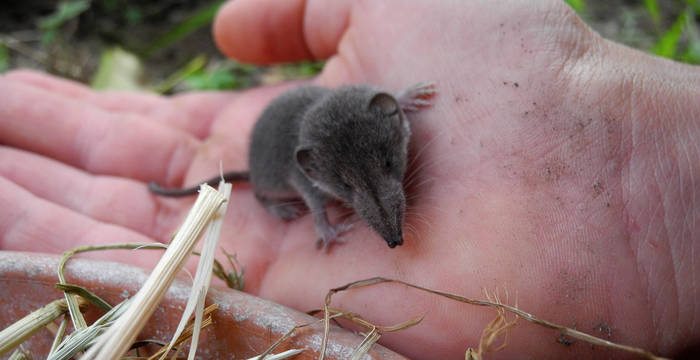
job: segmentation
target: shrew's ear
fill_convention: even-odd
[[[296,162],[300,169],[309,179],[314,180],[316,176],[315,166],[314,166],[311,152],[312,152],[311,148],[305,147],[297,147],[295,151],[295,156]]]
[[[395,98],[391,95],[384,92],[374,95],[370,101],[369,106],[370,109],[377,109],[385,116],[392,116],[398,113],[399,109],[399,105]]]

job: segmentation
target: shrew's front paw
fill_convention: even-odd
[[[317,229],[317,233],[319,234],[319,238],[316,242],[316,249],[322,248],[322,252],[327,252],[330,246],[334,243],[342,243],[346,241],[341,237],[353,227],[353,223],[342,223],[335,226],[330,226],[330,225],[323,229]]]

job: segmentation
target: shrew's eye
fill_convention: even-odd
[[[385,170],[389,171],[393,169],[393,163],[391,159],[386,159],[385,162],[384,166]]]

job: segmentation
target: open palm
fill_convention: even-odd
[[[639,132],[633,123],[647,126],[629,108],[627,75],[616,59],[642,65],[656,61],[598,38],[560,1],[519,2],[347,1],[236,1],[223,6],[215,26],[215,38],[225,53],[243,60],[262,63],[317,58],[330,58],[316,83],[327,86],[364,82],[395,91],[421,81],[436,81],[438,92],[433,108],[411,116],[413,130],[408,212],[404,246],[391,249],[361,222],[346,236],[347,242],[324,254],[314,248],[316,237],[310,215],[287,223],[264,211],[247,185],[234,187],[221,245],[236,254],[246,269],[246,290],[302,310],[320,307],[327,289],[370,276],[386,276],[474,298],[482,298],[482,289],[508,291],[512,303],[544,318],[621,342],[667,353],[700,339],[690,331],[698,322],[699,284],[679,270],[699,273],[697,249],[689,250],[698,228],[669,227],[666,221],[676,215],[698,220],[699,209],[686,206],[698,199],[679,164],[655,178],[668,149],[659,147],[654,134]],[[145,184],[154,180],[172,187],[193,184],[216,174],[221,160],[226,170],[246,170],[248,137],[258,114],[269,100],[289,85],[232,93],[196,93],[167,97],[130,93],[96,93],[80,85],[36,73],[20,71],[0,77],[0,176],[0,246],[4,249],[59,252],[84,244],[167,241],[193,200],[169,199],[150,195]],[[382,286],[337,296],[338,304],[379,324],[394,324],[425,313],[424,323],[401,333],[386,335],[385,344],[413,358],[460,358],[467,347],[476,345],[482,330],[495,313],[393,286]],[[510,346],[496,356],[560,357],[574,353],[603,353],[581,343],[568,347],[556,343],[557,333],[524,323],[512,330]],[[156,253],[140,252],[116,259],[145,266],[155,263]],[[331,209],[336,218],[344,210]]]

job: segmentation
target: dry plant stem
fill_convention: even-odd
[[[193,334],[196,329],[192,323],[190,326],[185,329],[182,333],[182,341],[177,345],[178,347],[184,342],[191,338]],[[211,317],[207,317],[207,318],[200,322],[200,330],[205,328],[213,324],[213,321]],[[177,354],[181,351],[177,347],[176,350],[171,359],[177,359]]]
[[[471,299],[461,296],[440,291],[426,288],[399,280],[385,278],[379,277],[375,277],[350,283],[330,290],[326,296],[324,308],[324,336],[321,349],[321,355],[320,359],[322,360],[326,349],[328,329],[330,319],[329,314],[329,306],[332,295],[338,292],[385,283],[396,283],[422,291],[448,298],[453,300],[478,306],[483,306],[501,309],[514,314],[528,321],[544,327],[556,330],[564,334],[591,344],[611,348],[636,354],[648,359],[657,360],[667,359],[655,355],[648,351],[643,349],[625,345],[618,344],[584,333],[580,331],[559,325],[538,318],[530,314],[515,307],[499,303],[488,301]]]
[[[22,349],[16,349],[8,359],[9,360],[31,360],[32,358],[29,353],[28,353]]]
[[[265,359],[270,360],[279,360],[288,358],[296,355],[302,352],[304,350],[300,349],[291,349],[275,354],[270,355]],[[262,360],[260,355],[252,358],[246,359],[249,360]]]
[[[62,341],[65,335],[65,331],[68,323],[68,318],[65,314],[62,319],[49,352],[49,356],[55,351]]]
[[[115,249],[126,249],[145,248],[162,249],[164,245],[159,243],[155,244],[129,243],[124,244],[117,244],[102,246],[83,246],[63,253],[57,269],[59,284],[67,284],[65,278],[64,271],[65,265],[72,256],[79,253],[91,251]],[[75,296],[65,293],[66,300],[71,318],[75,328],[78,329],[86,327],[87,325],[82,314],[78,309],[77,302]]]
[[[131,300],[127,299],[112,308],[86,328],[77,329],[63,339],[56,349],[47,356],[46,360],[67,360],[72,358],[77,354],[83,351],[94,343],[99,336],[107,330],[116,320],[120,316],[125,312]]]
[[[424,317],[423,315],[415,317],[404,322],[395,325],[389,326],[384,326],[373,324],[361,317],[357,314],[351,312],[347,312],[342,310],[328,307],[328,311],[336,317],[344,318],[353,322],[368,329],[376,329],[383,332],[393,332],[402,330],[416,325],[422,321]]]
[[[483,330],[478,349],[478,354],[483,354],[486,352],[496,352],[501,350],[506,347],[509,339],[509,334],[508,330],[516,325],[519,318],[516,314],[515,317],[512,321],[507,321],[503,308],[494,308],[497,313],[497,317],[489,323],[485,329]],[[488,349],[503,332],[504,334],[504,341],[500,346],[494,349]],[[484,290],[487,300],[491,301],[498,304],[502,304],[497,294],[490,296],[488,292]],[[515,309],[518,306],[516,298]]]
[[[381,335],[380,335],[376,327],[373,327],[353,353],[350,360],[360,360],[379,339]]]
[[[295,326],[286,333],[281,337],[274,343],[269,347],[260,355],[252,359],[262,360],[267,359],[267,356],[279,346],[283,341],[289,337],[298,329],[306,327],[312,325],[317,322],[307,323]],[[335,316],[331,316],[331,318],[339,317],[340,315]]]
[[[465,353],[465,360],[481,360],[486,352],[496,352],[501,350],[507,346],[509,338],[509,329],[515,326],[519,318],[516,314],[513,320],[509,321],[506,318],[504,308],[493,308],[497,313],[496,318],[489,323],[483,331],[477,351],[470,347]],[[498,304],[502,304],[497,294],[492,295],[485,291],[485,295],[488,300]],[[501,334],[504,334],[504,339],[501,345],[494,349],[490,349],[490,347]],[[517,299],[515,305],[517,309]]]
[[[190,320],[187,326],[174,343],[174,346],[178,346],[184,342],[191,337],[194,329],[194,326]],[[214,311],[218,309],[218,304],[213,304],[204,309],[203,316],[209,316],[200,324],[200,329],[204,329],[213,323],[213,321],[209,315]],[[156,360],[165,355],[170,349],[168,345],[164,345],[154,354],[147,360]]]
[[[367,341],[372,332],[382,331],[389,332],[399,331],[416,325],[422,321],[423,316],[419,316],[393,326],[380,326],[373,324],[356,314],[329,307],[330,299],[327,295],[327,300],[322,311],[324,312],[324,335],[322,340],[321,355],[319,359],[323,359],[325,355],[325,350],[330,329],[330,319],[335,318],[344,318],[353,322],[370,330],[370,334],[366,336],[363,342]],[[309,313],[313,314],[320,312],[322,310],[314,310]],[[378,340],[379,334],[377,333],[377,338],[372,344]],[[371,343],[364,352],[366,352],[371,345]],[[358,347],[355,352],[356,353],[360,351]]]
[[[198,197],[184,222],[144,285],[134,297],[132,303],[124,314],[99,338],[97,343],[85,354],[84,359],[117,359],[124,354],[150,317],[177,274],[182,268],[203,230],[214,216],[225,199],[223,195],[208,185],[202,185]]]
[[[67,307],[65,299],[58,299],[31,313],[6,328],[0,332],[0,356],[4,354],[19,345],[27,338],[32,335],[57,318],[66,312]]]
[[[331,308],[328,309],[332,313],[329,317],[329,321],[336,318],[344,318],[369,329],[376,329],[389,332],[401,330],[419,323],[422,319],[422,317],[418,317],[397,325],[385,327],[372,324],[355,314]],[[295,326],[281,337],[264,352],[257,357],[248,360],[256,359],[259,360],[269,359],[267,356],[273,351],[286,339],[298,329],[312,325],[318,322],[324,321],[326,319],[321,319],[316,322],[303,324]],[[314,310],[308,313],[312,315],[323,310]],[[323,354],[322,352],[321,357],[322,359]]]
[[[167,250],[167,245],[160,243],[122,243],[120,244],[115,244],[96,246],[82,246],[63,253],[58,268],[59,280],[64,274],[64,267],[68,260],[74,255],[80,253],[94,251],[115,250],[119,249],[138,250]],[[218,269],[223,269],[223,267],[219,261],[215,259],[214,263]],[[229,258],[229,262],[233,268],[234,272],[238,272],[234,263]],[[221,276],[215,272],[213,273],[226,282],[225,274]],[[202,255],[197,251],[192,251],[192,254],[198,256]],[[229,257],[235,257],[235,255],[230,255],[224,250],[223,252]]]
[[[230,183],[226,183],[222,180],[219,186],[219,191],[224,197],[226,201],[219,208],[215,218],[208,226],[203,245],[191,291],[185,309],[182,314],[180,321],[169,346],[166,352],[170,350],[188,322],[190,316],[194,311],[195,317],[191,344],[189,352],[188,360],[193,360],[196,352],[199,338],[199,329],[203,316],[204,303],[210,284],[213,268],[215,253],[218,245],[224,218],[227,208],[227,204],[230,197],[232,186]],[[165,357],[165,353],[161,358],[161,360]]]

